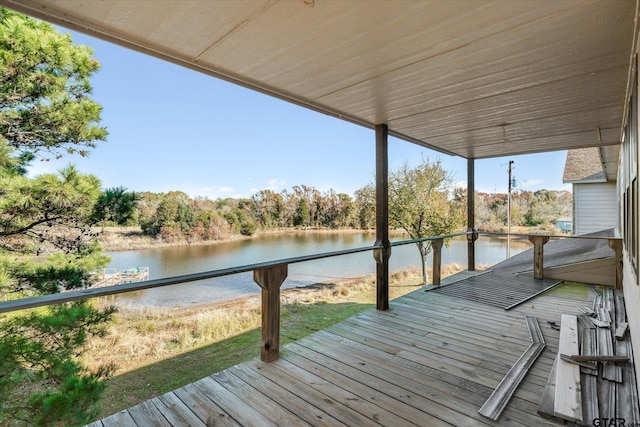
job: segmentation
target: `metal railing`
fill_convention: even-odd
[[[90,289],[79,289],[66,292],[26,298],[15,300],[0,302],[0,313],[5,313],[20,310],[70,302],[149,289],[220,277],[285,265],[374,250],[382,247],[375,245],[295,257],[220,269],[171,277]]]
[[[368,246],[282,259],[178,276],[90,289],[82,289],[59,293],[0,302],[0,313],[4,313],[21,310],[137,291],[220,277],[253,271],[254,281],[261,287],[262,295],[261,358],[265,361],[276,360],[279,356],[280,328],[280,288],[288,273],[288,265],[321,259],[384,249],[382,243]],[[541,278],[543,269],[543,246],[550,238],[574,238],[608,240],[610,247],[615,251],[616,269],[616,285],[620,285],[622,281],[622,240],[618,237],[572,236],[512,234],[510,236],[526,237],[534,244],[534,277]],[[458,233],[392,242],[391,247],[430,241],[433,252],[433,268],[432,281],[435,286],[440,285],[441,275],[441,252],[444,240],[466,235],[469,242],[469,269],[474,269],[473,244],[480,233],[474,230]],[[482,232],[481,235],[502,236],[509,236],[507,233],[498,233]],[[377,286],[388,286],[388,282]]]
[[[253,271],[255,281],[262,289],[261,359],[265,361],[276,360],[279,356],[280,330],[280,287],[287,275],[288,265],[291,264],[381,249],[381,245],[375,245],[315,254],[239,266],[166,278],[117,285],[93,289],[82,289],[59,293],[13,300],[0,303],[0,314],[14,311],[58,304],[161,287],[236,274]]]

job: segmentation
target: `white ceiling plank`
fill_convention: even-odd
[[[251,88],[368,127],[387,122],[391,135],[465,157],[488,157],[616,143],[620,139],[634,33],[636,2],[629,0],[550,0],[514,1],[378,0],[360,1],[318,0],[174,1],[0,0],[0,4]],[[598,127],[606,138],[592,138]]]

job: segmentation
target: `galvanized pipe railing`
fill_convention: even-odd
[[[287,275],[288,265],[296,263],[381,249],[381,245],[369,246],[295,257],[216,270],[172,277],[118,285],[94,289],[84,289],[2,302],[0,304],[0,313],[3,313],[105,296],[173,285],[177,284],[253,271],[255,282],[262,288],[262,316],[261,359],[265,361],[276,360],[279,356],[280,328],[280,287]]]
[[[0,314],[20,310],[52,305],[93,298],[161,287],[253,271],[254,281],[262,288],[262,324],[261,357],[265,362],[279,358],[280,324],[280,288],[288,273],[288,265],[303,262],[369,251],[374,251],[374,259],[377,260],[376,251],[385,250],[382,244],[288,258],[166,278],[117,285],[94,289],[81,289],[60,293],[0,302]],[[534,245],[534,277],[542,277],[543,263],[542,247],[551,238],[573,238],[607,240],[611,248],[615,251],[616,263],[616,282],[618,287],[622,282],[622,240],[618,237],[575,236],[536,235],[511,233],[510,236],[527,237]],[[458,233],[392,242],[391,247],[430,241],[433,251],[433,285],[440,286],[441,274],[441,250],[445,239],[464,236],[475,241],[478,235],[477,230]],[[482,232],[481,234],[491,236],[509,236],[507,233]]]
[[[4,313],[14,311],[93,298],[137,291],[208,279],[258,270],[266,269],[273,267],[327,258],[374,250],[381,247],[374,245],[361,247],[323,253],[307,255],[258,263],[220,269],[171,277],[117,285],[92,289],[79,289],[66,292],[8,301],[0,302],[0,313]]]
[[[475,234],[471,232],[462,232],[445,235],[427,237],[394,242],[391,243],[391,247],[422,242],[431,242],[433,253],[433,260],[432,267],[433,271],[432,278],[432,284],[435,286],[440,286],[441,282],[441,261],[442,247],[445,239],[447,239],[462,236],[469,236]]]

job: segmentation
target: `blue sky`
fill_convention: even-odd
[[[372,130],[335,119],[103,41],[72,32],[74,42],[91,46],[102,68],[92,79],[93,98],[103,106],[102,123],[109,131],[107,142],[98,144],[89,157],[67,156],[60,161],[34,162],[30,175],[55,171],[72,162],[81,172],[96,174],[101,180],[104,188],[123,186],[133,191],[165,192],[180,189],[191,196],[220,197],[250,197],[254,192],[264,189],[277,191],[303,184],[325,191],[331,189],[350,194],[373,179],[375,167],[375,136]],[[570,190],[570,186],[561,184],[566,151],[551,153],[476,161],[476,190],[487,192],[507,192],[507,162],[514,159],[514,172],[519,188],[534,191],[541,188]],[[406,161],[411,165],[419,163],[422,158],[439,159],[461,185],[466,186],[466,159],[443,155],[391,137],[389,144],[389,168],[394,169]]]

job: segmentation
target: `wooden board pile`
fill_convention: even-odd
[[[540,404],[538,413],[544,416],[557,418],[583,425],[600,425],[603,419],[624,420],[625,425],[636,425],[640,420],[637,387],[633,364],[631,341],[627,334],[628,326],[622,292],[611,288],[605,288],[597,294],[592,307],[580,307],[581,316],[562,315],[560,330],[559,350]]]

